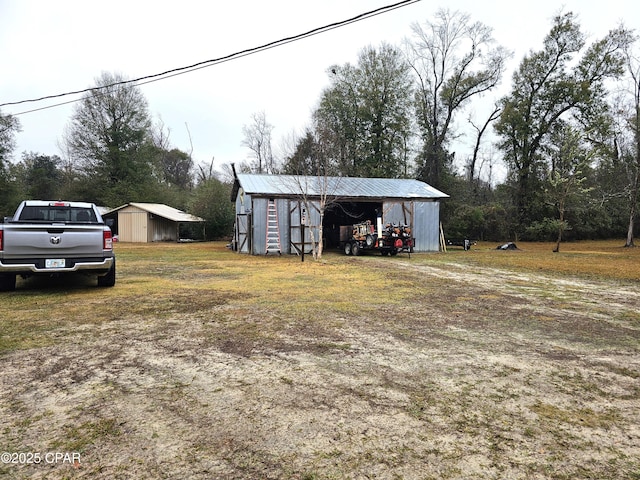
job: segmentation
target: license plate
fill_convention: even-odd
[[[65,259],[46,259],[45,262],[45,268],[64,268],[65,266]]]

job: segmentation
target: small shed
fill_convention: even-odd
[[[375,224],[378,215],[382,216],[383,222],[410,226],[415,242],[413,250],[419,252],[438,251],[440,246],[439,225],[439,202],[449,196],[421,181],[410,179],[299,176],[289,175],[236,174],[230,200],[235,203],[235,218],[233,248],[239,252],[261,255],[270,252],[271,237],[276,237],[281,253],[293,254],[300,253],[304,247],[307,254],[311,249],[311,232],[317,232],[320,221],[320,205],[324,200],[326,205],[323,221],[324,248],[330,249],[339,245],[340,227],[370,220]],[[306,211],[305,205],[310,205],[310,211]]]
[[[113,232],[118,235],[118,241],[125,242],[143,243],[165,241],[180,241],[180,225],[185,224],[200,223],[204,224],[205,220],[169,206],[163,204],[149,203],[128,203],[103,214],[104,219],[114,219]]]

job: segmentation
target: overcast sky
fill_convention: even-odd
[[[223,56],[346,19],[394,3],[398,0],[243,0],[223,1],[112,0],[107,3],[87,0],[0,0],[0,104],[92,87],[103,70],[135,78]],[[214,166],[246,160],[250,154],[243,144],[242,126],[250,124],[253,113],[264,111],[273,128],[273,143],[277,151],[281,139],[304,130],[324,88],[329,85],[327,70],[333,64],[355,63],[360,50],[368,45],[379,46],[383,41],[399,46],[404,38],[411,37],[410,24],[430,20],[439,7],[460,11],[493,28],[495,40],[515,53],[510,65],[511,72],[529,50],[539,50],[553,18],[560,10],[577,12],[584,32],[597,40],[622,22],[629,28],[640,29],[640,6],[633,0],[609,0],[605,2],[569,0],[563,3],[551,0],[525,2],[462,0],[435,1],[423,0],[403,8],[274,49],[140,87],[148,102],[151,115],[169,128],[172,146],[190,152],[189,131],[191,135],[195,162],[209,162],[215,157]],[[16,161],[24,151],[64,156],[59,147],[63,133],[73,111],[73,105],[66,105],[19,116],[23,131],[17,135]],[[53,101],[1,107],[3,113],[15,114],[62,101]],[[504,90],[510,85],[510,74],[503,81]],[[461,151],[458,158],[469,154]]]

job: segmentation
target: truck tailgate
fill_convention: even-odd
[[[5,225],[4,242],[4,259],[32,258],[96,257],[103,257],[103,225],[41,225],[12,223]]]

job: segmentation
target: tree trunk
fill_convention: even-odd
[[[635,247],[634,240],[634,228],[636,213],[636,207],[637,197],[636,201],[632,202],[630,210],[629,223],[625,247]],[[633,196],[636,197],[636,195]]]
[[[560,245],[562,237],[563,229],[562,224],[563,226],[562,220],[558,227],[558,235],[555,248],[553,250],[554,253],[558,253],[560,250]]]
[[[637,213],[638,191],[640,184],[640,161],[636,168],[634,183],[632,189],[630,201],[630,206],[629,223],[626,242],[624,247],[634,247],[634,227]]]
[[[564,222],[564,205],[562,202],[560,205],[558,231],[558,235],[555,248],[553,250],[554,253],[558,253],[560,250],[560,245],[562,238]]]
[[[323,229],[322,225],[320,225],[319,230],[319,237],[317,245],[317,249],[316,260],[318,260],[322,258],[323,251],[324,247],[323,233]]]

